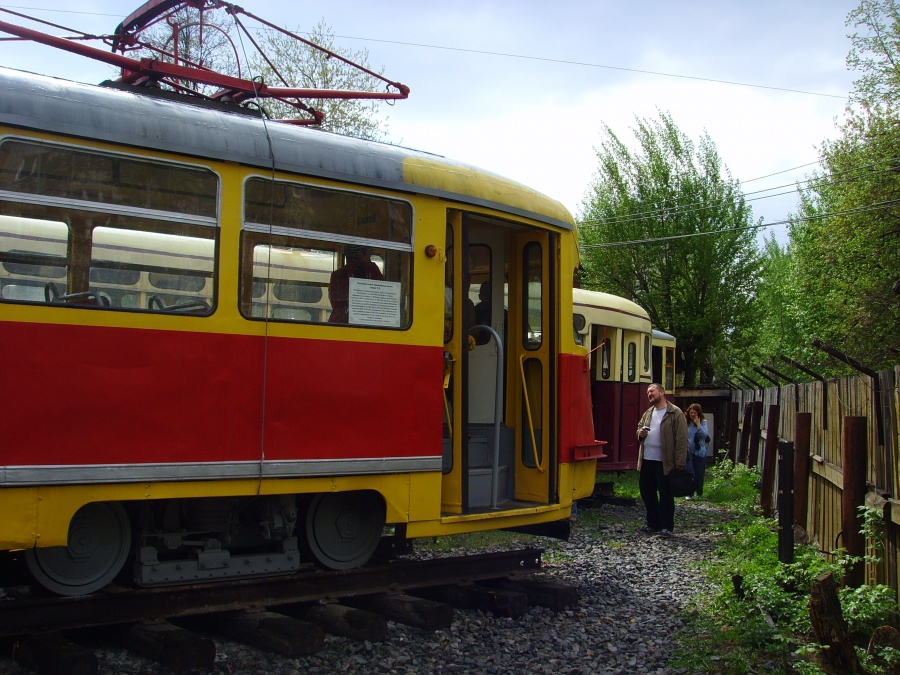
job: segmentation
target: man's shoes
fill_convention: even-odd
[[[663,529],[658,532],[658,536],[662,538],[670,538],[674,536],[672,532],[667,529]]]
[[[649,527],[648,525],[645,525],[640,528],[639,527],[639,532],[646,534],[652,534],[658,532],[658,530],[654,528]]]

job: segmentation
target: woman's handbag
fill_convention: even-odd
[[[684,497],[692,495],[695,491],[695,482],[694,475],[690,472],[683,468],[681,469],[674,468],[670,472],[667,477],[670,493],[675,497]]]

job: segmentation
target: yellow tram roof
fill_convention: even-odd
[[[299,126],[267,121],[245,109],[219,104],[214,108],[199,100],[171,96],[159,97],[154,90],[88,85],[0,67],[0,124],[213,160],[236,162],[268,171],[275,170],[418,194],[426,194],[534,219],[569,231],[575,228],[573,217],[562,204],[525,186],[495,174],[433,154],[384,143],[363,140]]]

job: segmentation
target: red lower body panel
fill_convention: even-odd
[[[284,461],[441,457],[442,349],[377,343],[356,343],[155,330],[0,322],[0,341],[4,361],[0,371],[0,391],[4,392],[3,412],[0,416],[0,467],[169,464],[186,463]]]

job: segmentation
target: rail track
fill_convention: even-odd
[[[16,660],[39,673],[98,673],[97,656],[77,642],[79,633],[97,629],[124,646],[177,672],[210,667],[215,660],[216,650],[210,631],[283,656],[298,656],[316,653],[323,647],[325,633],[375,642],[385,639],[388,619],[430,631],[450,627],[455,608],[482,609],[498,616],[518,617],[535,604],[558,610],[577,604],[575,588],[530,578],[541,566],[542,549],[530,548],[521,550],[425,560],[398,560],[354,570],[332,572],[308,571],[286,576],[222,583],[141,589],[115,587],[84,597],[39,597],[28,587],[9,588],[0,602],[0,635]]]

